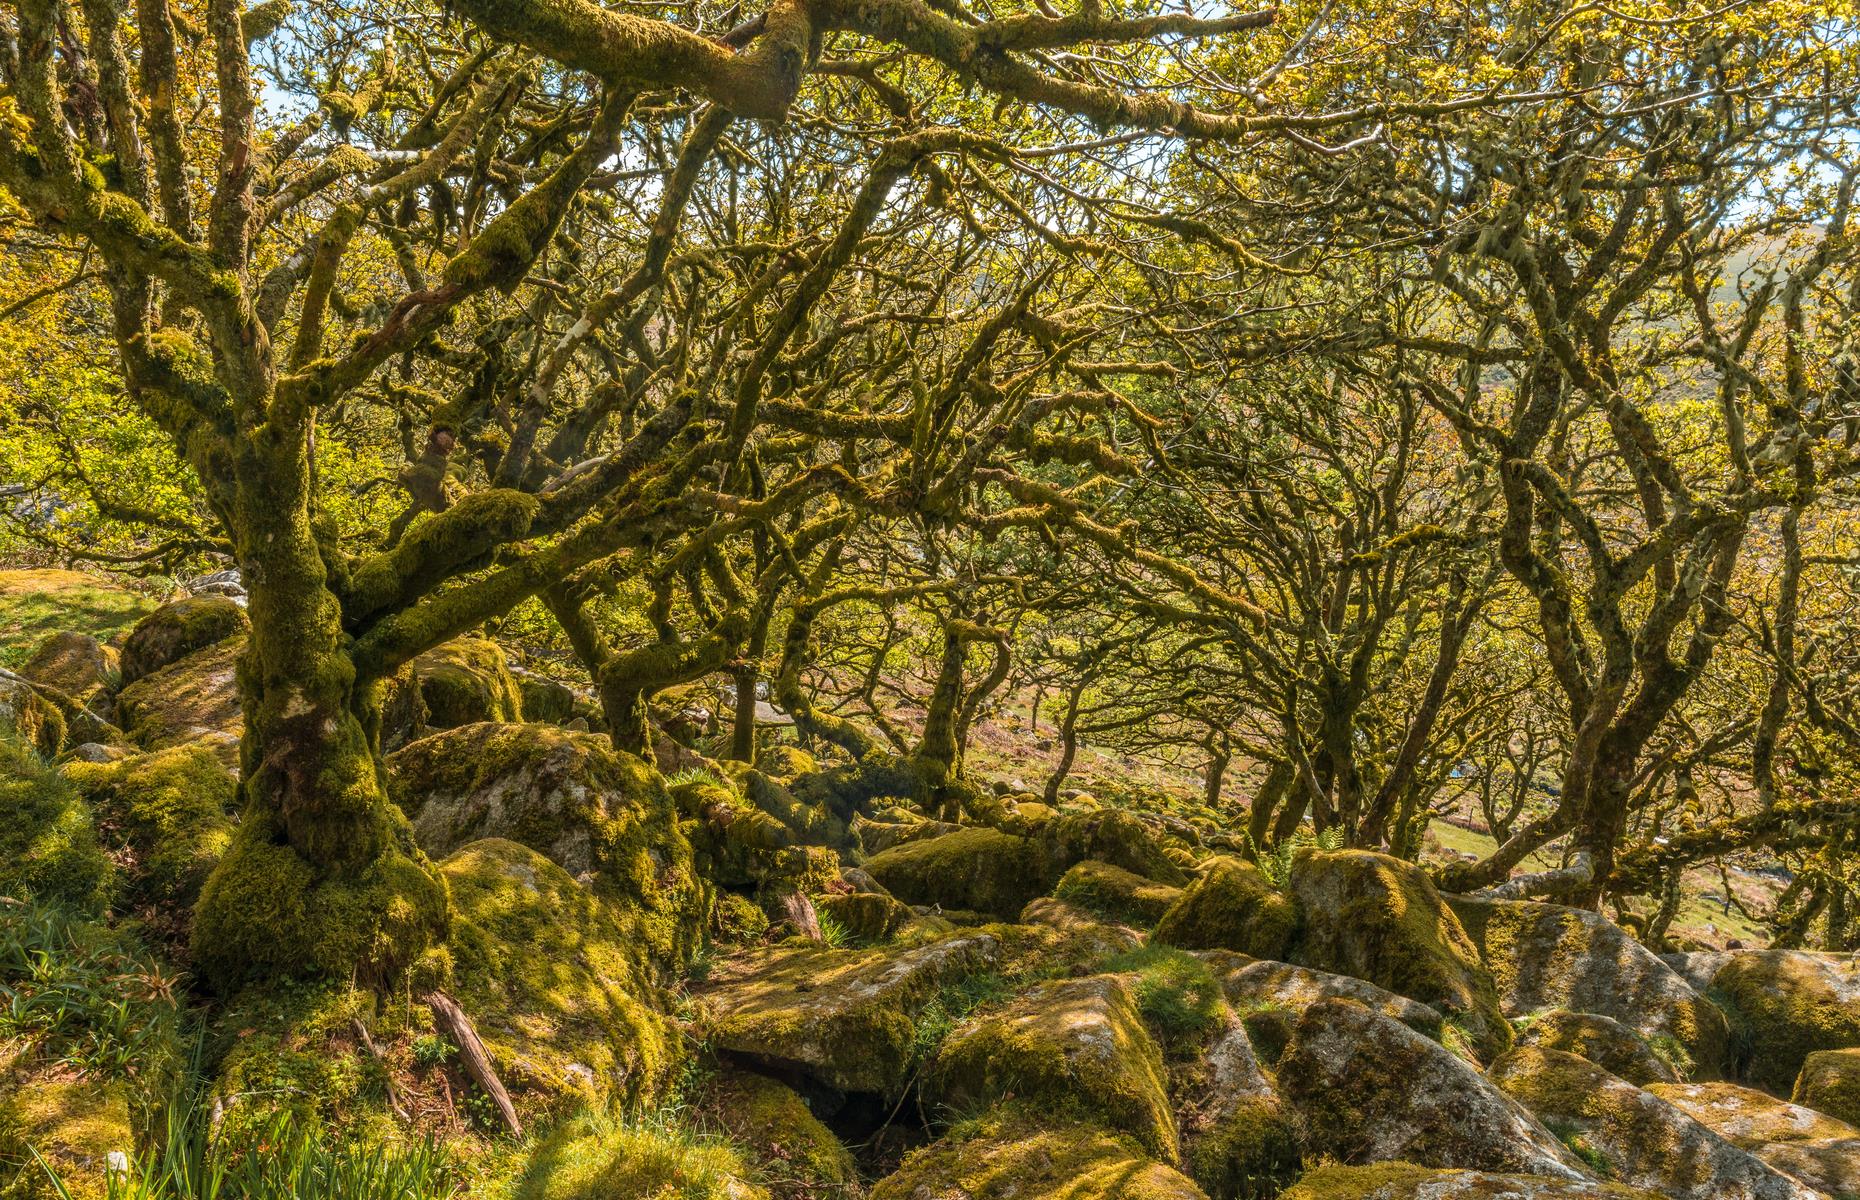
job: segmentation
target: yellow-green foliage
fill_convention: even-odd
[[[1251,864],[1232,858],[1221,858],[1206,864],[1199,878],[1193,881],[1157,922],[1153,937],[1157,942],[1195,950],[1226,949],[1265,959],[1282,959],[1298,924],[1295,906]]]
[[[251,625],[244,609],[229,597],[215,595],[192,596],[166,604],[139,622],[126,638],[121,649],[120,664],[122,683],[128,685],[199,650],[248,631]]]
[[[1725,1005],[1742,1037],[1748,1079],[1780,1095],[1790,1089],[1807,1056],[1814,1051],[1860,1046],[1860,970],[1852,966],[1852,957],[1789,951],[1738,952],[1712,979],[1712,994]]]
[[[0,739],[0,895],[25,895],[64,902],[93,915],[102,912],[112,900],[117,883],[115,869],[99,843],[91,810],[71,783],[40,761],[36,754],[12,739]]]
[[[72,1200],[103,1200],[108,1194],[109,1156],[113,1153],[132,1154],[135,1148],[126,1089],[122,1084],[39,1077],[29,1081],[15,1080],[0,1103],[0,1195],[8,1200],[55,1196],[32,1154],[35,1149],[59,1175]]]
[[[1136,995],[1124,978],[1110,975],[1043,983],[1001,1011],[983,1013],[950,1034],[923,1073],[923,1095],[943,1117],[969,1115],[1014,1097],[1045,1113],[1066,1111],[1130,1132],[1153,1154],[1173,1161],[1179,1150],[1161,1055],[1142,1020]]]
[[[850,1152],[814,1114],[800,1095],[786,1085],[761,1075],[743,1071],[725,1071],[708,1080],[695,1102],[706,1124],[720,1128],[753,1162],[776,1200],[837,1200],[859,1194],[858,1170]]]
[[[420,654],[413,662],[428,715],[428,723],[436,728],[451,728],[483,721],[512,722],[522,721],[521,691],[509,669],[502,648],[488,638],[462,637]]]
[[[1052,895],[1106,919],[1147,928],[1158,920],[1182,894],[1181,889],[1154,881],[1117,866],[1095,860],[1088,860],[1072,866],[1061,878]]]
[[[96,576],[74,571],[50,569],[0,570],[0,666],[10,667],[20,662],[48,635],[63,629],[79,628],[103,640],[135,623],[154,606],[150,599]]]
[[[896,1173],[880,1181],[871,1191],[871,1200],[922,1200],[926,1197],[962,1197],[966,1200],[1203,1200],[1203,1192],[1179,1172],[1152,1159],[1136,1142],[1099,1126],[1054,1119],[1052,1112],[1025,1111],[1010,1105],[956,1126],[944,1139],[909,1155]]]
[[[566,1123],[539,1146],[514,1193],[518,1200],[767,1200],[767,1191],[749,1182],[751,1171],[740,1153],[723,1140],[703,1136],[660,1121],[625,1122],[590,1112]]]
[[[673,1073],[679,1043],[660,1010],[640,949],[603,901],[541,855],[511,841],[488,839],[464,847],[439,865],[451,892],[455,913],[449,938],[454,986],[507,1084],[518,1097],[559,1110],[565,1100],[617,1101],[634,1109],[659,1097]]]
[[[1374,852],[1304,850],[1293,860],[1289,883],[1302,920],[1295,956],[1302,963],[1368,980],[1394,993],[1434,1005],[1465,1028],[1481,1058],[1488,1059],[1509,1046],[1511,1031],[1500,1010],[1495,983],[1482,962],[1477,947],[1424,872],[1412,863]]]
[[[1847,1049],[1818,1051],[1808,1055],[1796,1082],[1793,1095],[1794,1102],[1831,1116],[1851,1125],[1860,1125],[1860,1047]]]
[[[191,906],[206,876],[222,856],[232,837],[236,782],[214,753],[200,746],[180,746],[106,763],[69,762],[64,774],[90,798],[104,822],[135,851],[135,893],[140,899]]]
[[[880,883],[901,900],[911,904],[939,905],[949,909],[984,912],[1012,920],[1030,900],[1045,892],[1035,846],[1030,840],[986,828],[966,828],[953,833],[898,845],[871,857],[864,866]]]
[[[1659,1200],[1654,1193],[1615,1184],[1457,1170],[1437,1170],[1394,1161],[1365,1166],[1321,1166],[1303,1175],[1294,1186],[1280,1194],[1280,1200],[1548,1200]]]

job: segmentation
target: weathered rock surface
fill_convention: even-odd
[[[1276,1057],[1288,1042],[1305,1010],[1322,999],[1343,999],[1357,1002],[1434,1040],[1439,1040],[1443,1018],[1437,1010],[1359,979],[1282,962],[1262,960],[1230,964],[1209,956],[1225,997],[1245,1022],[1249,1033],[1269,1057]]]
[[[707,885],[694,871],[691,847],[679,827],[676,810],[657,771],[628,753],[613,750],[605,738],[544,725],[488,723],[445,731],[413,743],[387,757],[390,795],[408,815],[420,848],[436,859],[483,838],[505,838],[538,851],[576,878],[589,877],[597,892],[612,904],[654,962],[669,970],[679,970],[698,946],[708,906]]]
[[[463,847],[439,864],[451,892],[454,914],[447,943],[457,999],[471,1016],[506,1086],[559,1116],[578,1103],[646,1103],[661,1094],[677,1061],[678,1045],[651,983],[652,967],[628,927],[607,905],[541,854],[509,840],[485,839]]]
[[[1267,881],[1256,867],[1239,859],[1222,857],[1211,861],[1156,923],[1153,940],[1191,950],[1227,949],[1264,959],[1283,959],[1298,925],[1294,904]]]
[[[1303,921],[1293,957],[1299,963],[1360,978],[1436,1008],[1463,1028],[1483,1061],[1509,1046],[1511,1031],[1500,1010],[1496,987],[1474,943],[1423,870],[1411,863],[1370,851],[1312,851],[1300,853],[1291,866],[1290,889]]]
[[[1814,1191],[1725,1140],[1673,1104],[1617,1078],[1577,1054],[1526,1047],[1511,1052],[1492,1065],[1490,1078],[1545,1122],[1553,1126],[1612,1179],[1684,1200],[1818,1200]]]
[[[1851,1124],[1860,1124],[1860,1048],[1816,1051],[1807,1056],[1794,1086],[1793,1099],[1797,1103]]]
[[[1173,1162],[1179,1150],[1160,1050],[1144,1025],[1129,983],[1119,976],[1107,975],[1041,984],[1002,1010],[977,1016],[949,1034],[923,1075],[922,1094],[931,1111],[950,1119],[989,1108],[1012,1095],[1037,1110],[1056,1111],[1071,1103],[1107,1126],[1131,1133],[1151,1154]]]
[[[1198,1061],[1178,1070],[1176,1089],[1179,1101],[1178,1126],[1182,1138],[1184,1170],[1216,1200],[1240,1200],[1255,1195],[1270,1182],[1284,1182],[1298,1173],[1302,1136],[1295,1113],[1281,1100],[1262,1066],[1244,1027],[1235,1021],[1217,1036]]]
[[[1647,1090],[1677,1107],[1728,1141],[1772,1166],[1839,1200],[1860,1196],[1860,1129],[1813,1110],[1775,1098],[1764,1091],[1718,1082],[1698,1084],[1654,1084]]]
[[[67,725],[67,744],[121,739],[114,725],[114,705],[112,693],[119,673],[119,651],[84,633],[69,631],[52,634],[43,640],[19,668],[18,676],[31,682],[45,699],[60,709]]]
[[[816,1117],[802,1097],[784,1084],[752,1072],[726,1068],[705,1082],[695,1101],[706,1121],[717,1125],[762,1168],[775,1200],[857,1200],[864,1192],[856,1163],[844,1144]]]
[[[67,725],[63,712],[26,680],[10,672],[0,672],[0,734],[10,735],[42,756],[51,757],[57,753],[65,741]]]
[[[122,644],[119,661],[121,684],[124,688],[196,652],[243,634],[251,628],[245,609],[227,596],[207,595],[188,597],[162,606],[139,621]]]
[[[1048,890],[1039,865],[1037,848],[1031,840],[988,828],[978,827],[896,845],[866,860],[864,868],[896,897],[910,904],[936,905],[946,909],[982,912],[1012,920],[1028,902]]]
[[[245,638],[237,635],[192,652],[145,675],[116,693],[116,717],[133,741],[147,751],[198,743],[206,745],[229,767],[237,768],[243,723],[236,678],[238,662],[245,649]]]
[[[1077,906],[1105,920],[1146,928],[1154,924],[1182,894],[1182,889],[1155,881],[1116,866],[1095,860],[1088,860],[1072,866],[1060,879],[1053,891],[1054,897]]]
[[[1099,1127],[992,1113],[963,1130],[963,1136],[946,1138],[911,1154],[896,1173],[875,1184],[871,1200],[1206,1200],[1204,1193],[1179,1171],[1151,1159],[1134,1141]]]
[[[1860,955],[1789,950],[1742,950],[1667,957],[1667,962],[1699,988],[1722,1000],[1744,1032],[1744,1062],[1737,1064],[1744,1078],[1779,1094],[1788,1093],[1808,1054],[1818,1050],[1860,1047]]]
[[[1307,1007],[1276,1070],[1281,1093],[1305,1120],[1309,1150],[1348,1163],[1404,1161],[1424,1166],[1541,1174],[1570,1179],[1588,1178],[1577,1159],[1531,1113],[1488,1081],[1476,1068],[1423,1035],[1354,1001],[1326,998]]]
[[[1326,1166],[1303,1175],[1293,1187],[1282,1193],[1279,1200],[1658,1200],[1658,1194],[1618,1184],[1460,1170],[1438,1170],[1402,1163],[1352,1167]]]
[[[1065,813],[1041,823],[1033,837],[1038,849],[1038,862],[1046,887],[1051,887],[1070,868],[1089,859],[1104,862],[1163,884],[1180,887],[1188,882],[1186,874],[1169,858],[1155,832],[1138,817],[1115,808],[1089,812]]]
[[[843,1091],[894,1094],[902,1086],[921,1013],[945,986],[990,968],[1000,955],[1000,941],[986,933],[964,933],[912,949],[839,950],[822,947],[784,947],[753,950],[721,963],[695,993],[712,1047],[766,1065],[797,1071],[823,1084]]]
[[[1729,1033],[1724,1014],[1632,935],[1599,913],[1537,902],[1454,898],[1451,906],[1480,950],[1498,985],[1501,1006],[1507,1016],[1519,1017],[1550,1008],[1597,1014],[1614,1019],[1649,1041],[1675,1041],[1686,1053],[1699,1077],[1716,1078],[1724,1069]]]
[[[1598,1014],[1557,1009],[1538,1016],[1518,1035],[1517,1045],[1575,1053],[1599,1065],[1617,1077],[1639,1086],[1662,1082],[1676,1082],[1679,1077],[1670,1065],[1656,1055],[1646,1041],[1633,1031],[1612,1018]]]
[[[416,657],[412,664],[427,714],[427,723],[435,729],[448,729],[483,722],[511,723],[523,720],[522,693],[500,645],[485,638],[462,637],[434,648]]]

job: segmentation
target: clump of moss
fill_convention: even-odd
[[[1793,1096],[1794,1102],[1853,1125],[1860,1126],[1860,1048],[1815,1051],[1808,1055],[1796,1081]]]
[[[1488,1060],[1509,1046],[1512,1032],[1500,1009],[1496,986],[1473,941],[1421,868],[1390,856],[1366,851],[1326,851],[1306,849],[1297,855],[1290,870],[1290,888],[1302,919],[1294,956],[1301,963],[1365,979],[1396,993],[1433,1005],[1461,1023],[1473,1040],[1480,1059]]]
[[[852,1197],[860,1192],[858,1169],[849,1150],[813,1113],[800,1095],[785,1085],[762,1075],[731,1069],[708,1078],[692,1102],[707,1124],[720,1128],[753,1162],[775,1200],[816,1200],[821,1197]]]
[[[1180,1172],[1153,1159],[1135,1140],[1097,1125],[1056,1116],[1050,1111],[1030,1111],[1020,1103],[1001,1107],[952,1128],[942,1140],[912,1153],[897,1172],[875,1184],[870,1200],[919,1200],[923,1197],[963,1196],[971,1200],[1028,1200],[1064,1197],[1068,1200],[1202,1200],[1203,1193]]]
[[[1205,865],[1201,874],[1158,920],[1153,936],[1156,941],[1186,949],[1226,949],[1265,959],[1283,958],[1298,924],[1294,904],[1275,888],[1255,866],[1237,859],[1223,857]]]
[[[115,868],[99,842],[92,812],[73,785],[16,740],[0,738],[0,894],[60,901],[88,914],[100,914],[109,906],[118,886]]]
[[[675,1197],[679,1200],[767,1200],[768,1192],[749,1181],[753,1171],[740,1152],[722,1139],[698,1134],[664,1120],[623,1121],[601,1113],[586,1113],[564,1124],[539,1146],[515,1189],[516,1200],[608,1200],[613,1197]]]
[[[41,1077],[27,1083],[15,1080],[0,1105],[0,1174],[15,1174],[14,1183],[0,1182],[7,1197],[50,1197],[55,1195],[45,1184],[42,1170],[32,1156],[34,1151],[57,1173],[66,1194],[60,1200],[108,1200],[116,1190],[110,1182],[111,1156],[132,1154],[135,1146],[127,1089],[119,1083]]]
[[[64,769],[66,776],[89,796],[105,823],[135,851],[134,895],[145,902],[166,901],[191,907],[205,878],[231,842],[237,783],[214,753],[200,746],[181,746],[107,763],[69,763]]]
[[[768,932],[770,921],[764,910],[751,899],[737,893],[724,891],[717,894],[712,909],[709,928],[712,940],[727,944],[748,943],[760,940]]]
[[[1251,1200],[1255,1197],[1274,1195],[1297,1171],[1302,1160],[1301,1145],[1296,1119],[1283,1104],[1269,1096],[1244,1098],[1223,1108],[1185,1140],[1184,1165],[1189,1175],[1215,1200]]]
[[[1027,839],[988,828],[966,828],[952,833],[897,845],[868,859],[864,868],[897,898],[911,904],[938,905],[948,909],[978,911],[1012,920],[1028,902],[1045,891],[1036,846]]]
[[[162,606],[139,622],[121,645],[119,664],[122,685],[127,686],[194,652],[247,632],[251,626],[244,609],[229,597],[215,595],[188,597]]]
[[[1095,860],[1088,860],[1072,866],[1062,877],[1052,893],[1056,897],[1105,919],[1141,927],[1151,926],[1182,894],[1181,889],[1154,881],[1119,867]]]
[[[116,715],[136,743],[148,750],[199,742],[209,743],[229,766],[236,765],[243,720],[236,675],[247,642],[243,636],[237,636],[190,654],[124,687],[116,696]]]
[[[925,1070],[922,1087],[927,1102],[944,1115],[961,1115],[983,1110],[1011,1096],[1040,1109],[1078,1111],[1132,1133],[1151,1153],[1173,1161],[1179,1150],[1160,1051],[1146,1029],[1130,984],[1114,975],[1044,983],[1003,1010],[978,1016],[951,1033]]]
[[[489,838],[465,847],[439,864],[452,896],[455,914],[448,940],[454,985],[462,1005],[472,1014],[508,1088],[557,1114],[573,1102],[618,1102],[636,1111],[663,1095],[677,1062],[677,1043],[662,1014],[644,962],[627,929],[599,899],[548,860],[517,843]]]
[[[522,721],[522,692],[510,670],[503,649],[490,639],[464,636],[420,654],[413,664],[430,726],[444,730],[480,722],[512,723]]]
[[[819,771],[819,765],[811,754],[797,746],[785,743],[776,743],[762,747],[755,757],[755,768],[772,778],[784,781],[790,781]]]
[[[1102,970],[1134,974],[1136,999],[1145,1021],[1171,1051],[1184,1051],[1199,1047],[1225,1025],[1229,1012],[1221,987],[1207,964],[1196,956],[1171,947],[1151,945],[1106,959]]]
[[[378,1019],[393,1010],[379,1005],[374,993],[337,981],[277,978],[242,989],[218,1011],[208,1036],[213,1097],[221,1113],[221,1132],[231,1138],[264,1132],[280,1114],[288,1114],[297,1125],[364,1137],[392,1137],[393,1127],[385,1100],[386,1080],[383,1065],[364,1052],[354,1031],[357,1022],[384,1034]]]

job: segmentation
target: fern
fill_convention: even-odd
[[[1346,842],[1341,827],[1332,827],[1316,833],[1302,827],[1268,849],[1261,849],[1253,839],[1249,830],[1244,835],[1248,851],[1261,873],[1274,887],[1282,889],[1288,886],[1291,864],[1302,849],[1313,848],[1327,852],[1343,849]]]

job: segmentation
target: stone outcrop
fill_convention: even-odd
[[[1222,857],[1205,864],[1201,873],[1158,920],[1153,935],[1154,941],[1193,950],[1226,949],[1264,959],[1283,959],[1297,928],[1297,913],[1291,901],[1269,883],[1256,867],[1239,859]]]
[[[1517,1045],[1578,1054],[1627,1082],[1643,1087],[1653,1083],[1676,1083],[1679,1076],[1672,1066],[1658,1056],[1643,1038],[1614,1019],[1598,1014],[1555,1009],[1535,1017],[1518,1036]]]
[[[251,624],[242,606],[224,595],[193,596],[166,604],[147,615],[131,630],[120,648],[120,685],[126,687],[202,649],[247,633]]]

